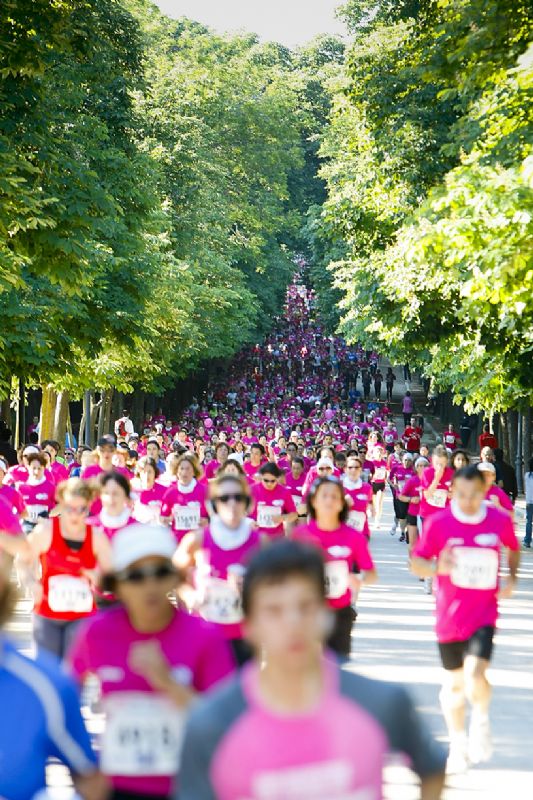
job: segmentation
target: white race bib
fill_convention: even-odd
[[[428,504],[434,507],[443,508],[445,507],[448,498],[448,494],[447,490],[443,489],[436,489],[431,497],[427,499]]]
[[[349,587],[349,569],[347,561],[330,561],[325,563],[325,574],[326,596],[329,599],[338,599],[345,595]]]
[[[496,590],[498,579],[499,559],[497,551],[485,548],[467,547],[453,547],[453,553],[456,564],[451,574],[451,583],[460,588],[483,590]]]
[[[243,618],[243,614],[240,594],[237,588],[228,581],[215,578],[207,578],[204,585],[204,599],[200,611],[203,618],[212,623],[225,624],[236,624],[241,622]]]
[[[292,498],[295,505],[297,509],[303,503],[303,499],[301,495],[292,495]]]
[[[348,525],[352,527],[358,531],[362,531],[364,527],[366,519],[366,513],[361,511],[355,511],[353,510],[349,512],[348,521],[347,519]]]
[[[175,530],[182,531],[187,531],[196,530],[200,525],[200,504],[197,502],[192,502],[184,506],[175,505],[173,509],[174,525]]]
[[[269,506],[265,504],[259,504],[257,508],[257,519],[258,527],[263,528],[274,528],[279,527],[277,523],[273,522],[273,517],[281,515],[281,508],[274,506]]]
[[[36,505],[31,505],[27,506],[28,514],[30,521],[37,521],[41,514],[48,513],[48,506],[44,505],[34,504]]]
[[[386,476],[386,468],[384,467],[380,467],[376,468],[374,473],[373,480],[375,482],[382,482],[385,480]]]
[[[48,605],[53,612],[62,613],[62,612],[85,613],[91,612],[93,608],[93,594],[89,583],[87,579],[83,577],[77,577],[69,575],[54,575],[49,578],[48,585]]]
[[[105,700],[106,724],[101,743],[101,767],[104,774],[127,776],[174,776],[178,771],[183,735],[185,713],[179,709],[169,700],[156,694],[137,692],[116,693]]]

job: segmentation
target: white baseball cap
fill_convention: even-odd
[[[32,445],[30,445],[25,447],[23,451],[23,455],[25,456],[33,454],[40,453],[41,451],[39,447]]]
[[[488,462],[479,462],[477,466],[479,471],[496,473],[496,471],[495,467],[492,463]]]
[[[320,458],[317,464],[317,469],[321,468],[322,467],[328,467],[332,469],[334,469],[334,465],[333,461],[329,458],[325,457],[321,457],[323,458]]]
[[[159,556],[170,560],[176,551],[176,541],[170,530],[163,526],[155,524],[144,524],[138,523],[127,526],[119,531],[112,539],[112,563],[114,572],[120,572],[139,559],[151,556]]]

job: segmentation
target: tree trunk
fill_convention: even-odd
[[[529,463],[532,454],[531,431],[531,406],[524,410],[523,417],[523,444],[524,466],[525,471],[529,471]]]
[[[135,431],[143,433],[140,429],[144,416],[145,392],[141,390],[137,390],[131,400],[131,418],[133,422]]]
[[[518,413],[515,409],[507,412],[509,439],[509,453],[508,462],[514,466],[516,460],[517,450],[517,435]]]
[[[54,429],[55,413],[57,394],[51,386],[42,386],[42,397],[40,419],[40,428],[39,441],[54,438]]]
[[[11,409],[10,396],[1,401],[0,406],[0,418],[6,423],[9,428],[11,428],[12,422],[11,413]]]
[[[98,419],[98,439],[111,432],[111,417],[114,389],[102,390],[101,397],[101,402]]]
[[[61,444],[65,444],[67,423],[69,408],[69,394],[67,391],[63,391],[57,394],[57,400],[55,409],[53,438]]]

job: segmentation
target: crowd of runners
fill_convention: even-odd
[[[379,800],[384,756],[388,751],[401,751],[420,778],[421,798],[440,798],[446,769],[456,773],[491,758],[489,665],[500,597],[510,597],[517,578],[519,546],[514,527],[512,499],[499,487],[492,450],[486,444],[475,465],[451,425],[431,453],[424,441],[424,422],[407,390],[396,416],[392,409],[395,371],[381,368],[379,356],[325,335],[317,320],[313,293],[298,276],[289,288],[284,312],[266,341],[239,354],[224,379],[174,421],[160,413],[144,420],[138,432],[126,410],[95,448],[66,449],[54,440],[21,448],[17,466],[0,459],[0,623],[8,620],[18,592],[33,596],[34,661],[20,655],[5,637],[0,638],[0,798],[28,800],[44,790],[46,759],[59,758],[70,769],[77,792],[84,798],[177,798],[181,800]],[[436,638],[446,677],[440,698],[450,737],[449,753],[433,740],[404,688],[363,678],[341,668],[356,644],[357,597],[366,585],[380,580],[372,556],[372,541],[379,535],[401,543],[420,589],[436,597]],[[78,692],[95,675],[106,725],[97,743],[91,740],[80,711]],[[381,524],[385,493],[392,493],[395,520],[390,531]]]

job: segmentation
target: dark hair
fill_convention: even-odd
[[[292,458],[292,464],[295,464],[293,463],[300,464],[305,470],[305,463],[303,458],[299,456],[296,456]]]
[[[339,514],[339,523],[344,523],[347,521],[349,513],[349,508],[343,486],[339,479],[333,476],[324,476],[316,479],[311,486],[307,499],[307,512],[311,519],[316,520],[316,510],[313,504],[313,502],[319,489],[324,485],[329,484],[333,484],[339,488],[343,502],[343,506]]]
[[[261,477],[264,475],[271,475],[278,479],[285,473],[281,470],[275,462],[268,462],[261,467],[258,471],[258,473]]]
[[[137,467],[138,472],[146,467],[151,467],[154,471],[156,479],[160,475],[160,471],[156,460],[149,456],[145,456],[138,460]]]
[[[249,562],[244,578],[242,596],[242,603],[244,614],[248,616],[251,612],[254,592],[262,585],[278,585],[293,577],[301,577],[310,581],[315,587],[321,599],[325,598],[325,575],[323,557],[318,549],[289,539],[282,539],[257,552]]]
[[[258,449],[260,450],[262,455],[266,454],[265,453],[265,449],[263,445],[262,445],[258,442],[254,443],[253,442],[251,446],[250,447],[250,452],[254,449]]]
[[[533,473],[533,456],[529,461],[529,472],[532,473]]]
[[[37,453],[32,453],[24,457],[27,459],[28,467],[34,461],[38,461],[41,466],[46,467],[48,466],[48,461],[46,457],[42,451]]]
[[[60,443],[55,440],[48,439],[43,441],[42,440],[41,446],[43,450],[46,446],[50,446],[53,447],[58,453],[60,450]]]
[[[100,479],[101,488],[105,487],[109,481],[115,481],[123,490],[127,498],[130,498],[130,485],[129,481],[122,473],[112,470],[112,471],[105,473]]]
[[[499,462],[503,462],[504,458],[504,454],[502,449],[500,448],[495,448],[493,452],[494,452],[494,455],[495,461]]]
[[[228,456],[231,452],[231,449],[229,445],[226,441],[218,441],[215,447],[215,454],[217,454],[222,447],[226,448],[228,452]]]
[[[454,460],[457,455],[461,455],[465,458],[466,462],[466,466],[470,464],[470,457],[466,451],[462,449],[457,449],[452,453],[451,460],[452,465],[454,464]]]
[[[478,469],[477,465],[469,465],[463,468],[462,468],[456,472],[453,478],[453,482],[459,479],[463,479],[469,481],[478,481],[484,485],[484,480],[483,473]]]

